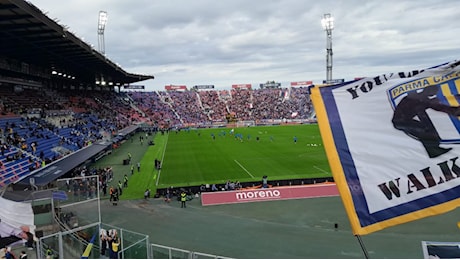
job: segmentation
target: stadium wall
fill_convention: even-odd
[[[231,123],[217,122],[206,124],[185,124],[181,127],[202,128],[236,128],[240,127],[261,126],[266,126],[285,125],[289,125],[312,124],[316,124],[318,121],[311,119],[266,119],[262,120],[239,121]]]
[[[284,186],[306,185],[330,182],[334,182],[333,177],[325,177],[323,178],[308,178],[300,179],[280,180],[276,180],[268,181],[268,185],[273,187]],[[173,191],[173,195],[178,194],[181,189],[186,190],[190,194],[196,194],[201,192],[200,186],[188,186],[186,187],[174,187]],[[262,180],[255,182],[249,182],[241,183],[243,189],[249,188],[253,188],[255,189],[260,187],[262,183]],[[157,189],[157,197],[166,195],[166,188],[161,189]],[[220,183],[216,185],[219,191],[225,191],[224,187],[226,183]],[[205,188],[207,192],[212,191],[210,186]]]
[[[207,192],[201,193],[201,202],[203,206],[213,205],[228,204],[253,202],[296,199],[320,197],[338,196],[339,194],[335,183],[326,183],[322,184],[288,186],[283,186],[259,189],[245,189],[229,191],[213,192]]]

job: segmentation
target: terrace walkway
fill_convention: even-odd
[[[293,259],[318,258],[365,258],[356,238],[352,235],[349,224],[339,197],[320,198],[223,205],[202,207],[198,198],[188,202],[187,208],[180,208],[180,202],[173,200],[169,204],[160,199],[120,201],[119,206],[113,206],[107,201],[101,204],[102,222],[149,235],[150,243],[160,244],[183,249],[235,258],[288,258]],[[421,241],[458,241],[459,231],[456,225],[460,211],[456,210],[450,213],[417,221],[394,227],[362,237],[371,259],[396,258],[401,259],[405,258],[418,259],[423,258]],[[333,228],[336,222],[339,229]]]

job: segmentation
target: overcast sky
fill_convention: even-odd
[[[251,83],[255,88],[260,83],[273,80],[287,87],[289,82],[311,80],[319,85],[326,77],[326,33],[321,26],[321,19],[324,13],[331,13],[335,20],[335,27],[332,33],[333,57],[333,78],[351,80],[356,77],[375,76],[386,73],[422,69],[460,58],[460,0],[426,0],[420,1],[398,0],[376,1],[354,0],[339,1],[329,0],[265,0],[261,1],[235,0],[70,0],[63,1],[47,0],[31,0],[31,2],[53,19],[59,19],[59,24],[66,26],[79,37],[98,48],[97,28],[99,11],[107,11],[108,21],[105,30],[105,51],[108,58],[130,73],[154,75],[155,79],[137,83],[146,86],[146,90],[164,90],[164,85],[214,85],[219,89],[229,89],[231,85]]]

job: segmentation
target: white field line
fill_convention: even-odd
[[[164,161],[165,152],[167,145],[167,143],[169,139],[169,133],[168,133],[166,142],[164,148],[162,157],[161,162],[162,165]],[[161,167],[160,170],[159,169],[158,174],[156,182],[156,186],[158,186],[159,181],[161,173]]]
[[[251,178],[255,179],[253,178],[256,178],[245,168],[235,159],[235,161],[234,159],[235,163],[237,163],[247,174],[251,176]]]
[[[328,172],[316,166],[313,166],[314,168],[319,170],[323,172],[324,173],[330,174],[330,172]]]

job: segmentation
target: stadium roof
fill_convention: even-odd
[[[93,144],[89,146],[83,148],[59,160],[55,161],[50,164],[35,171],[31,174],[16,182],[17,183],[28,185],[30,183],[30,179],[34,177],[34,184],[37,186],[42,187],[57,179],[71,171],[75,168],[83,164],[85,161],[110,148],[111,144],[104,144]]]
[[[43,168],[40,168],[23,178],[16,181],[15,184],[20,184],[28,186],[30,183],[30,179],[33,178],[36,186],[42,187],[68,173],[78,166],[82,165],[90,159],[108,150],[112,149],[112,143],[120,141],[136,131],[140,127],[136,125],[133,125],[120,130],[121,137],[120,135],[110,142],[102,141],[85,147],[58,160],[51,163]]]
[[[153,76],[128,73],[115,63],[111,61],[87,43],[83,41],[67,30],[67,28],[46,16],[43,12],[33,5],[23,0],[0,0],[0,57],[13,59],[30,64],[49,69],[50,74],[53,71],[66,73],[75,77],[77,81],[93,84],[98,80],[102,80],[109,82],[124,84],[136,82],[154,78]],[[62,2],[56,2],[58,5]]]

